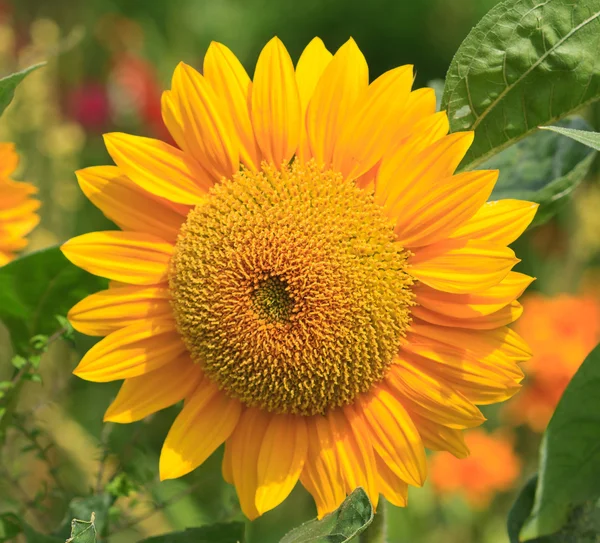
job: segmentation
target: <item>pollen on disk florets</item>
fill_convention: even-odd
[[[302,165],[295,163],[277,170],[264,164],[260,173],[243,170],[212,188],[206,201],[191,211],[181,231],[171,265],[169,282],[178,330],[194,361],[200,363],[208,377],[230,395],[249,405],[273,412],[309,415],[326,412],[330,408],[348,404],[383,378],[410,320],[412,280],[406,271],[408,253],[395,241],[391,224],[373,201],[373,196],[334,172],[324,170],[313,163]]]

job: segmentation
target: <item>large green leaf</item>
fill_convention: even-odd
[[[95,515],[91,514],[90,521],[86,521],[77,519],[73,519],[71,525],[71,537],[65,543],[96,543],[96,537],[97,533],[95,523]]]
[[[584,145],[553,132],[539,131],[498,154],[486,162],[482,167],[500,170],[499,178],[490,199],[513,198],[537,202],[540,206],[532,225],[538,225],[546,221],[555,213],[588,173],[596,152]],[[580,129],[590,127],[582,118],[576,117],[560,121],[563,128],[570,129]]]
[[[475,130],[475,140],[463,162],[463,169],[471,169],[528,134],[536,130],[538,126],[550,124],[588,103],[600,97],[600,63],[598,59],[600,48],[600,0],[506,0],[491,10],[468,35],[459,48],[448,70],[441,108],[448,110],[451,131]]]
[[[29,67],[21,71],[12,74],[1,79],[0,80],[0,116],[11,102],[14,96],[14,93],[17,86],[27,75],[45,65],[47,63],[43,62]]]
[[[555,533],[562,529],[575,512],[590,507],[594,510],[593,503],[600,495],[600,346],[599,344],[585,360],[567,387],[546,430],[540,453],[540,467],[534,503],[531,514],[520,533],[520,541],[526,541]]]
[[[59,327],[55,316],[64,316],[71,307],[85,296],[106,286],[106,280],[94,276],[73,265],[63,256],[57,246],[21,257],[0,268],[0,319],[8,327],[15,350],[22,354],[27,352],[30,338],[39,334],[49,335]]]
[[[541,129],[553,131],[557,133],[568,137],[600,152],[600,133],[594,132],[590,130],[573,129],[557,126],[542,126]]]
[[[244,539],[244,524],[240,522],[234,522],[230,523],[221,523],[195,528],[191,528],[181,532],[175,532],[145,539],[138,543],[243,543]]]
[[[372,521],[374,515],[372,506],[366,493],[362,488],[357,488],[353,493],[349,495],[338,509],[320,520],[310,521],[289,532],[279,543],[343,543],[348,542],[365,530]]]

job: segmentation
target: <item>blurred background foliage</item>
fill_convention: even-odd
[[[0,5],[0,74],[7,74],[46,58],[50,64],[28,77],[0,122],[0,141],[14,141],[22,160],[15,179],[30,181],[40,188],[42,222],[32,235],[29,251],[59,243],[74,235],[113,227],[80,193],[73,171],[84,166],[110,163],[102,141],[102,132],[118,131],[169,139],[160,116],[160,95],[179,60],[201,68],[203,55],[211,40],[222,41],[236,53],[251,74],[261,47],[275,34],[283,40],[295,60],[313,36],[320,36],[332,52],[352,35],[368,60],[372,79],[387,69],[406,63],[415,64],[417,88],[443,78],[454,53],[473,25],[495,4],[497,0],[426,0],[410,2],[387,0],[307,0],[303,3],[277,0],[91,0],[1,0]],[[117,391],[118,383],[99,385],[72,378],[71,371],[92,340],[75,334],[74,345],[59,340],[49,345],[39,372],[44,383],[27,382],[20,406],[0,451],[0,512],[19,512],[34,529],[68,536],[68,518],[86,518],[95,509],[98,529],[110,519],[110,542],[119,543],[214,521],[243,520],[232,488],[221,480],[219,451],[197,471],[180,480],[158,483],[158,452],[178,408],[169,409],[129,426],[102,425],[102,415]],[[569,379],[600,337],[599,295],[596,266],[600,264],[600,189],[597,164],[583,185],[551,221],[530,231],[514,248],[523,260],[520,270],[538,277],[525,301],[526,315],[517,328],[531,341],[538,354],[525,368],[530,373],[524,392],[505,405],[484,410],[489,422],[468,437],[473,456],[459,465],[446,453],[438,454],[431,464],[432,477],[423,489],[411,490],[408,509],[389,508],[389,541],[484,543],[506,542],[505,517],[517,490],[536,469],[540,434]],[[284,504],[246,527],[249,543],[277,542],[287,530],[315,516],[314,504],[300,486]],[[5,330],[0,330],[0,382],[11,374],[9,341]],[[596,104],[583,112],[591,125],[600,128],[600,109]]]

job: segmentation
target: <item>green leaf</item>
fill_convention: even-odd
[[[526,138],[487,161],[482,167],[489,169],[499,169],[500,173],[498,181],[491,196],[491,200],[512,198],[536,202],[541,205],[531,226],[539,225],[548,220],[567,201],[568,197],[588,173],[595,156],[595,151],[579,143],[552,132],[544,132],[540,131]],[[580,128],[590,126],[578,116],[561,121],[561,126],[571,128]]]
[[[45,65],[47,63],[43,62],[29,67],[21,71],[12,74],[1,79],[0,80],[0,116],[11,102],[14,96],[15,89],[27,75]]]
[[[22,532],[21,522],[15,514],[11,513],[4,513],[0,515],[0,543],[2,543],[14,540],[14,538]]]
[[[137,543],[243,543],[244,539],[244,524],[240,522],[235,522],[231,523],[216,523],[216,524],[187,529],[184,531],[170,533],[142,540]]]
[[[520,540],[525,541],[557,532],[565,525],[578,506],[582,506],[600,498],[600,393],[600,344],[588,356],[568,385],[545,432],[540,452],[540,467],[533,509],[520,534]]]
[[[55,537],[42,534],[37,532],[13,513],[4,513],[0,515],[0,543],[7,543],[14,542],[19,534],[24,534],[26,543],[64,543],[64,539],[59,539]]]
[[[338,509],[320,520],[310,521],[294,529],[281,539],[280,543],[343,543],[348,542],[365,530],[373,520],[374,515],[372,506],[366,493],[362,488],[358,488],[350,494]]]
[[[105,287],[106,280],[92,275],[73,265],[63,256],[58,247],[53,247],[21,257],[0,268],[0,319],[8,327],[15,350],[18,354],[26,354],[30,351],[29,338],[40,334],[49,335],[56,331],[58,324],[56,320],[56,314],[65,315],[70,308],[84,297]]]
[[[525,522],[529,516],[534,503],[535,493],[538,478],[536,473],[526,484],[521,490],[508,514],[507,525],[507,529],[510,543],[520,543],[519,538],[519,534]]]
[[[93,521],[94,527],[94,532],[100,534],[104,534],[107,528],[108,520],[108,512],[114,501],[113,497],[108,494],[97,494],[73,499],[69,505],[67,514],[69,519],[81,519],[94,517]]]
[[[571,129],[558,126],[541,126],[540,129],[553,131],[562,135],[566,136],[587,146],[597,151],[600,151],[600,133],[595,132],[588,130]]]
[[[96,538],[95,515],[92,513],[89,521],[85,521],[76,519],[73,519],[71,525],[71,537],[65,543],[96,543]]]
[[[433,89],[435,91],[436,103],[436,111],[440,111],[441,106],[441,102],[444,90],[445,83],[443,79],[434,79],[427,82],[426,86]]]
[[[468,130],[475,130],[475,140],[462,163],[462,169],[472,169],[503,149],[536,130],[538,126],[550,124],[600,97],[600,63],[597,58],[600,47],[600,0],[506,0],[495,7],[477,24],[460,46],[448,70],[442,104],[442,109],[447,109],[452,132]]]

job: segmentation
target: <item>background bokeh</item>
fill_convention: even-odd
[[[102,142],[102,132],[120,131],[169,139],[160,115],[160,95],[179,60],[201,69],[203,55],[212,39],[229,45],[251,73],[261,47],[275,34],[283,40],[295,61],[312,36],[320,36],[332,52],[352,35],[366,56],[372,77],[405,62],[416,65],[416,88],[443,77],[453,55],[473,25],[495,4],[497,0],[371,0],[307,0],[301,3],[284,0],[51,0],[1,0],[0,5],[0,76],[48,58],[48,66],[30,75],[17,92],[15,100],[0,121],[0,141],[15,141],[22,160],[15,178],[36,184],[42,201],[41,224],[32,234],[29,251],[45,247],[85,232],[113,227],[80,193],[73,171],[84,166],[110,163]],[[389,508],[390,542],[498,543],[507,541],[504,519],[517,490],[536,469],[539,437],[565,384],[600,337],[599,293],[594,267],[600,263],[600,191],[597,169],[552,222],[528,232],[515,248],[522,261],[519,269],[538,278],[525,302],[527,319],[519,328],[539,353],[526,369],[530,375],[523,393],[502,406],[484,410],[488,420],[482,431],[468,438],[473,457],[458,464],[449,455],[439,454],[431,464],[432,476],[424,488],[410,491],[408,509]],[[79,380],[69,375],[80,355],[76,349],[57,343],[42,362],[43,385],[28,383],[15,428],[0,455],[0,511],[24,511],[29,522],[41,531],[53,531],[68,515],[66,506],[74,496],[104,491],[107,480],[121,497],[110,510],[115,543],[209,522],[241,518],[233,489],[221,480],[219,451],[195,473],[177,481],[158,482],[157,461],[161,443],[178,408],[172,408],[131,426],[102,425],[102,414],[117,392],[117,384],[98,385]],[[248,526],[249,543],[274,543],[290,528],[316,515],[309,495],[298,487],[284,504]],[[0,379],[10,372],[7,332],[0,330]],[[583,112],[598,127],[599,111],[597,105]],[[78,337],[79,350],[87,348],[90,342]]]

